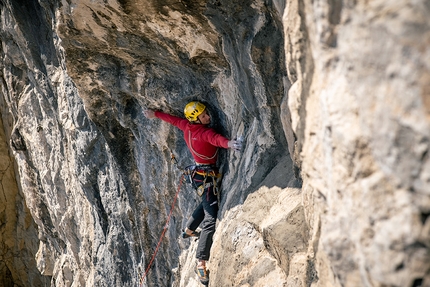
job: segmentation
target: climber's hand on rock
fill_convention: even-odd
[[[143,112],[145,117],[149,119],[152,119],[156,117],[155,115],[155,111],[150,109],[145,110]]]
[[[233,149],[237,151],[240,151],[242,148],[242,142],[237,140],[230,140],[228,143],[228,147]]]

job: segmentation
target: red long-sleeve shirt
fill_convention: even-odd
[[[156,117],[177,127],[183,131],[185,141],[194,159],[197,164],[216,164],[218,153],[218,147],[228,148],[228,139],[217,133],[213,129],[201,124],[191,124],[188,120],[174,116],[158,111],[154,112]]]

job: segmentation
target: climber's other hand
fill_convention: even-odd
[[[156,117],[155,115],[155,111],[150,109],[145,110],[143,112],[145,117],[149,119],[152,119]]]

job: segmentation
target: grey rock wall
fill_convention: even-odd
[[[161,1],[149,0],[96,1],[6,0],[1,2],[1,92],[0,103],[4,129],[1,172],[4,193],[0,205],[1,256],[0,281],[6,286],[138,286],[164,229],[166,233],[154,262],[144,282],[145,286],[199,286],[194,271],[196,241],[180,240],[180,232],[199,199],[189,186],[181,188],[170,222],[165,224],[179,184],[180,170],[170,161],[173,152],[181,168],[192,163],[180,131],[158,120],[148,121],[141,112],[146,108],[160,109],[180,116],[187,101],[202,100],[209,106],[217,130],[229,138],[244,135],[246,148],[241,152],[221,151],[220,166],[224,176],[220,198],[221,207],[210,266],[212,286],[430,286],[430,281],[430,214],[428,142],[429,138],[430,8],[425,0],[372,2],[360,1]],[[17,173],[12,173],[11,167],[15,161]],[[13,197],[14,209],[8,202]]]

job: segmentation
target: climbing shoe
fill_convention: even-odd
[[[205,266],[197,266],[196,270],[197,276],[198,274],[199,279],[202,284],[207,286],[209,283],[209,270],[207,270]]]
[[[183,230],[182,234],[182,238],[187,239],[185,238],[193,237],[197,237],[197,239],[200,235],[200,232],[194,231],[192,231],[191,235],[185,232],[185,230]]]

